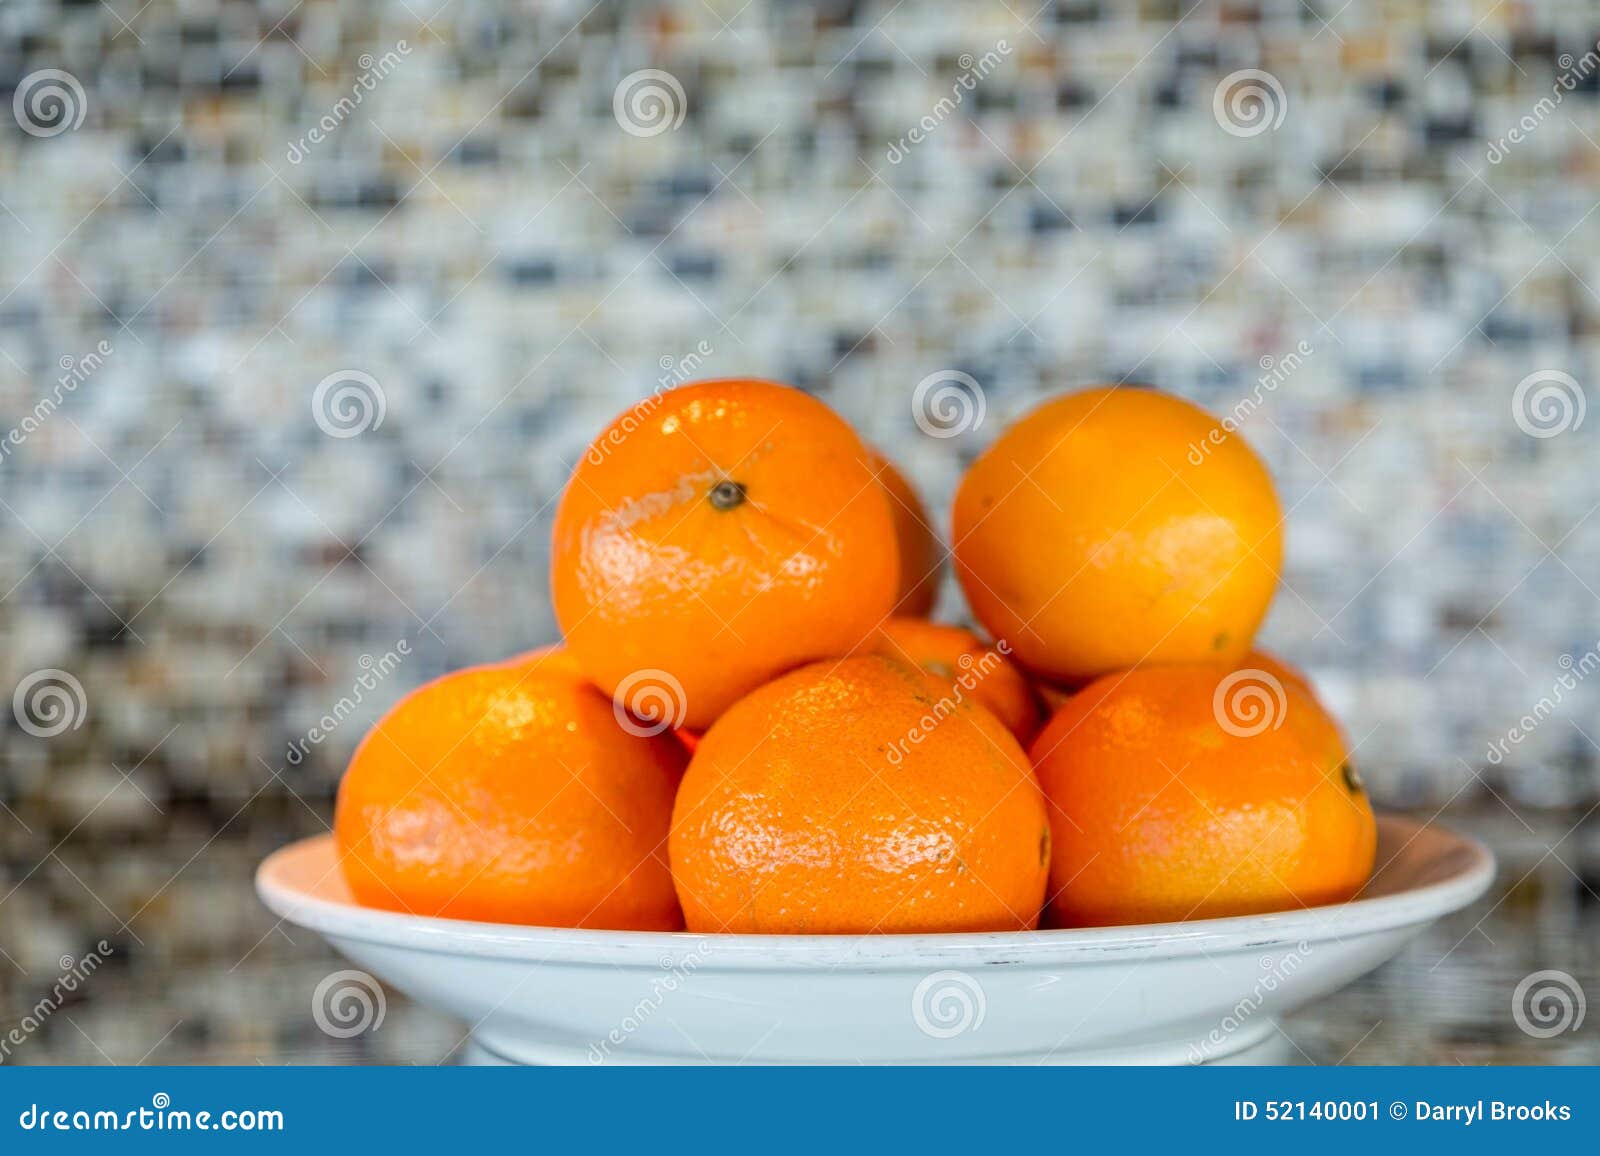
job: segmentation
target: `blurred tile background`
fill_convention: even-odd
[[[109,963],[4,1062],[361,1059],[433,1062],[452,1054],[461,1030],[393,998],[383,1029],[346,1042],[319,1033],[308,1011],[315,983],[339,964],[308,935],[276,926],[250,894],[250,871],[269,849],[324,827],[342,764],[373,714],[412,684],[553,637],[545,577],[548,522],[569,466],[608,418],[666,378],[753,373],[814,389],[907,467],[941,518],[959,471],[1009,419],[1057,389],[1100,381],[1152,382],[1230,414],[1271,462],[1291,512],[1287,580],[1264,640],[1309,671],[1344,716],[1376,798],[1481,832],[1503,856],[1498,890],[1387,969],[1294,1024],[1295,1044],[1319,1060],[1436,1062],[1600,1059],[1595,1025],[1536,1041],[1511,1023],[1511,989],[1530,970],[1560,968],[1600,993],[1597,733],[1600,553],[1594,419],[1583,420],[1600,338],[1600,14],[1587,2],[1056,3],[581,4],[514,0],[7,0],[0,12],[0,427],[0,672],[15,701],[0,730],[0,1029],[20,1020],[67,965],[108,942]],[[955,369],[979,382],[984,420],[952,438],[923,434],[913,408],[917,383]],[[404,640],[411,653],[362,708],[298,763],[287,752],[369,666]]]

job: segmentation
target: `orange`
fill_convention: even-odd
[[[1342,745],[1328,742],[1337,728],[1308,693],[1292,682],[1275,685],[1254,672],[1217,664],[1146,667],[1101,678],[1070,698],[1036,739],[1031,754],[1050,804],[1055,840],[1051,876],[1051,921],[1066,926],[1124,924],[1236,915],[1340,902],[1352,898],[1370,874],[1375,854],[1375,820],[1368,798],[1345,760]]]
[[[551,644],[518,653],[496,665],[515,666],[523,666],[536,664],[552,668],[581,679],[583,675],[575,659],[565,648],[558,644]]]
[[[1010,641],[1023,665],[1050,680],[1073,685],[1145,662],[1237,661],[1245,655],[1274,593],[1282,556],[1281,511],[1268,473],[1255,453],[1217,419],[1181,399],[1144,388],[1103,386],[1048,401],[1013,425],[971,466],[958,487],[953,510],[954,553],[958,575],[976,617],[993,636]]]
[[[637,723],[624,730],[609,698],[563,668],[558,659],[475,667],[453,672],[410,693],[372,728],[353,756],[339,788],[334,830],[346,878],[357,901],[373,907],[461,919],[588,928],[674,930],[683,926],[664,853],[672,802],[687,756],[671,734],[650,735]]]
[[[669,847],[673,874],[690,931],[770,933],[959,932],[1026,929],[1036,925],[1048,870],[1050,831],[1037,782],[1016,739],[987,711],[948,701],[943,685],[907,663],[866,655],[805,667],[761,688],[731,708],[701,739],[677,798]]]
[[[617,419],[595,442],[575,471],[555,517],[551,582],[556,615],[569,649],[595,684],[644,716],[701,730],[739,698],[778,674],[813,660],[845,654],[862,643],[892,609],[898,590],[898,557],[888,499],[874,474],[869,451],[840,417],[816,399],[789,387],[758,380],[718,380],[686,385],[646,400]],[[642,707],[633,701],[638,679],[667,691]]]
[[[1285,684],[1294,683],[1309,694],[1315,697],[1314,689],[1304,672],[1267,651],[1259,648],[1254,648],[1248,652],[1238,664],[1241,669],[1255,669],[1263,671]]]
[[[1239,664],[1240,671],[1256,672],[1240,680],[1243,686],[1264,685],[1269,693],[1275,693],[1270,682],[1273,678],[1284,688],[1295,688],[1318,704],[1319,710],[1302,712],[1296,720],[1311,730],[1328,757],[1341,767],[1341,773],[1359,785],[1360,779],[1348,742],[1338,721],[1323,707],[1309,679],[1301,670],[1266,651],[1257,648],[1252,650]]]
[[[970,630],[915,618],[891,618],[880,630],[873,652],[913,663],[937,678],[958,701],[966,696],[995,715],[1023,745],[1031,741],[1041,724],[1039,703],[1026,677],[1004,654],[1009,647],[990,647]]]
[[[924,504],[902,472],[891,461],[869,446],[872,461],[889,499],[899,556],[900,581],[895,614],[908,617],[926,617],[933,609],[938,597],[943,551]]]

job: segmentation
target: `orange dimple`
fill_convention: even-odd
[[[1153,666],[1102,677],[1068,699],[1034,742],[1031,753],[1049,802],[1056,839],[1051,878],[1053,922],[1067,926],[1155,922],[1251,913],[1338,902],[1353,897],[1371,872],[1377,842],[1374,815],[1336,727],[1314,698],[1293,680],[1275,685],[1227,664]]]
[[[690,930],[762,933],[845,933],[1015,930],[1036,926],[1048,868],[1050,833],[1040,792],[1020,745],[990,713],[965,705],[940,708],[944,686],[911,665],[877,655],[806,666],[763,687],[732,707],[701,739],[675,803],[670,848],[674,878]]]
[[[879,479],[889,498],[899,556],[900,582],[894,613],[907,617],[926,617],[933,609],[938,597],[943,551],[925,506],[910,483],[893,462],[874,449],[868,447],[874,467],[878,470]]]
[[[646,400],[618,419],[590,448],[563,496],[555,519],[551,579],[556,615],[574,658],[597,685],[611,694],[640,671],[682,692],[672,722],[701,730],[744,694],[784,671],[811,660],[845,654],[860,644],[893,607],[898,581],[898,557],[888,499],[875,479],[869,452],[842,419],[813,397],[777,383],[741,379],[690,384]]]
[[[896,617],[886,622],[879,632],[873,652],[916,664],[942,682],[953,696],[970,698],[993,713],[1023,745],[1031,741],[1040,726],[1040,706],[1026,677],[998,646],[988,646],[973,631],[920,619]]]
[[[1281,511],[1265,466],[1237,433],[1224,433],[1215,417],[1176,397],[1137,387],[1087,389],[1047,402],[1013,425],[967,470],[952,509],[955,565],[973,612],[992,635],[1009,640],[1023,665],[1052,681],[1076,686],[1105,673],[1151,662],[1238,661],[1247,651],[1275,590],[1282,552]]]
[[[345,877],[359,903],[425,915],[484,921],[614,929],[673,930],[682,927],[664,851],[672,803],[687,756],[672,735],[642,736],[622,729],[609,699],[569,670],[559,651],[451,673],[410,693],[374,726],[357,749],[340,785],[334,828]]]

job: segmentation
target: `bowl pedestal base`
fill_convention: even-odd
[[[1173,1066],[1192,1064],[1227,1066],[1280,1065],[1303,1063],[1306,1059],[1271,1017],[1263,1017],[1259,1022],[1239,1028],[1224,1044],[1203,1051],[1190,1040],[1119,1050],[1099,1050],[1087,1053],[1062,1050],[1046,1055],[1012,1055],[976,1062],[1064,1066],[1079,1065],[1128,1065]],[[594,1066],[591,1054],[535,1041],[489,1042],[475,1035],[459,1050],[457,1063],[463,1066],[552,1066],[557,1065]],[[687,1062],[670,1056],[653,1061],[613,1054],[605,1063],[637,1065],[642,1063],[681,1064]]]

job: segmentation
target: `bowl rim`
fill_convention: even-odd
[[[1495,856],[1484,844],[1437,823],[1389,814],[1379,814],[1380,847],[1397,841],[1402,851],[1426,834],[1434,847],[1425,862],[1448,868],[1442,878],[1380,896],[1359,896],[1344,903],[1262,914],[1108,927],[977,933],[898,933],[803,935],[596,930],[464,921],[363,907],[351,900],[329,899],[291,881],[289,872],[309,860],[331,861],[335,853],[332,833],[302,839],[271,854],[258,867],[254,884],[263,903],[282,919],[344,943],[362,943],[465,956],[675,968],[685,966],[826,969],[849,965],[925,967],[931,963],[1019,962],[1029,957],[1110,959],[1201,954],[1216,951],[1265,948],[1383,932],[1428,921],[1466,906],[1481,896],[1495,876]],[[1396,851],[1373,875],[1399,858]]]

